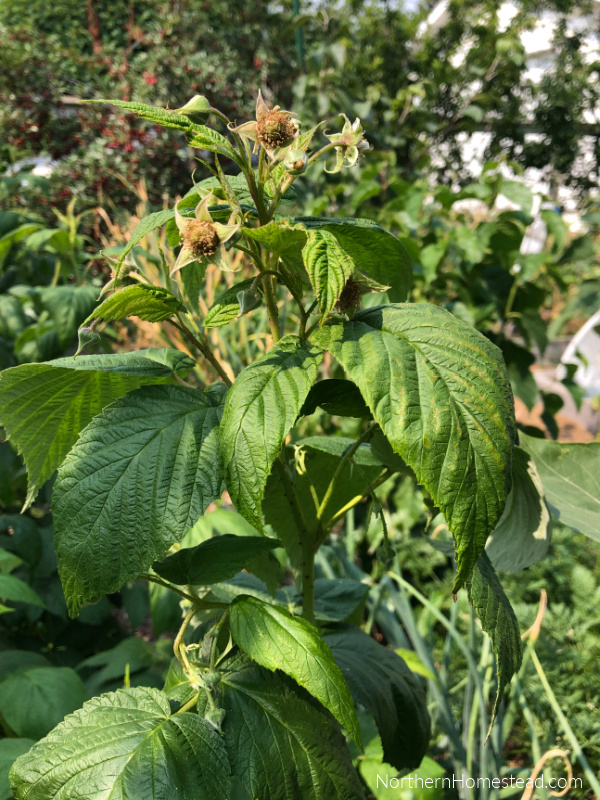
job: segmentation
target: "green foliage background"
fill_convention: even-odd
[[[93,3],[100,31],[95,48],[85,4],[66,0],[58,5],[9,1],[0,6],[3,46],[0,52],[0,167],[6,168],[25,157],[47,154],[60,161],[49,182],[3,183],[4,199],[20,216],[2,219],[4,236],[31,222],[42,230],[61,228],[49,210],[76,198],[78,211],[101,205],[114,217],[124,216],[137,205],[140,181],[146,184],[151,209],[188,188],[191,155],[179,136],[105,107],[64,105],[64,95],[90,98],[107,95],[176,108],[199,91],[240,121],[251,116],[256,88],[263,86],[282,106],[297,109],[304,125],[341,112],[360,116],[374,147],[356,171],[331,178],[313,172],[299,188],[298,213],[355,214],[377,220],[414,245],[410,252],[418,276],[413,298],[434,301],[484,332],[502,348],[514,391],[528,406],[541,399],[548,433],[556,435],[553,398],[538,395],[531,376],[532,350],[540,351],[573,315],[582,320],[597,308],[600,289],[596,244],[599,219],[592,199],[598,183],[598,131],[585,120],[585,112],[598,104],[598,65],[583,62],[580,38],[557,26],[555,65],[538,86],[528,85],[517,37],[541,11],[551,9],[566,17],[579,3],[525,1],[508,31],[497,30],[497,2],[450,1],[449,18],[438,34],[414,45],[424,12],[409,15],[390,3],[347,2],[294,20],[292,3],[220,2]],[[160,686],[168,663],[166,639],[150,643],[127,634],[152,620],[156,635],[176,628],[179,608],[134,583],[74,621],[68,621],[50,543],[49,486],[29,517],[15,517],[25,496],[23,467],[7,444],[0,444],[2,546],[25,561],[14,573],[38,591],[47,608],[22,607],[2,618],[3,648],[40,656],[36,668],[76,668],[90,696],[122,685],[126,669],[134,684]],[[600,761],[597,724],[598,586],[597,548],[562,528],[554,538],[549,559],[507,583],[523,630],[534,620],[540,588],[546,588],[552,601],[537,649],[554,689],[594,768]],[[0,279],[2,367],[52,358],[74,349],[73,334],[90,309],[62,329],[41,289],[57,275],[56,287],[100,286],[96,270],[84,268],[97,247],[92,241],[73,237],[40,248],[14,239]],[[521,192],[520,210],[477,222],[452,208],[455,199],[480,198],[491,210],[502,186],[494,161],[510,162],[515,174],[528,165],[548,170],[553,192],[560,185],[575,186],[588,213],[588,234],[570,238],[558,214],[548,209],[549,237],[543,262],[532,259],[518,279],[512,270],[529,220],[527,193]],[[451,615],[448,561],[421,538],[429,521],[421,494],[408,479],[390,487],[387,503],[400,570]],[[515,762],[531,760],[532,728],[539,752],[565,740],[536,675],[528,674],[527,689],[534,722],[518,717],[505,755]],[[417,619],[438,665],[452,673],[449,689],[468,679],[468,666],[457,651],[452,653],[429,611],[423,608]],[[492,165],[482,178],[474,181],[460,155],[459,136],[484,128],[492,135],[486,155]],[[373,555],[382,532],[373,520],[357,515],[351,555],[366,573],[379,577]],[[322,578],[345,574],[347,553],[331,548],[320,566]],[[594,166],[582,173],[575,166],[583,135],[594,139]],[[370,625],[393,642],[390,617],[371,604]],[[40,729],[14,728],[4,718],[5,740],[39,738]],[[569,314],[546,321],[557,300],[569,302]],[[472,634],[464,608],[457,624],[466,640]],[[452,66],[465,41],[471,42],[464,65]],[[449,768],[452,758],[434,745],[431,754]],[[20,295],[3,293],[18,284],[34,288]],[[313,432],[326,432],[330,421],[323,414]],[[544,134],[538,143],[525,142],[526,131]],[[469,87],[476,78],[483,82],[475,95]],[[303,53],[297,49],[297,30],[302,31]],[[465,705],[453,702],[457,719]],[[352,422],[342,432],[353,436]]]

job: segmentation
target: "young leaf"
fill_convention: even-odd
[[[95,602],[104,595],[113,592],[145,570],[175,542],[180,541],[210,502],[218,498],[222,491],[222,480],[217,467],[219,454],[218,428],[222,407],[221,384],[202,392],[180,386],[144,387],[112,403],[88,425],[62,465],[54,488],[52,505],[55,525],[55,542],[61,578],[70,614],[75,616],[86,603]]]
[[[26,364],[0,373],[0,421],[17,450],[24,457],[28,478],[28,491],[24,509],[32,503],[38,491],[60,465],[75,442],[80,432],[104,407],[125,394],[145,384],[164,382],[176,375],[185,375],[194,365],[194,361],[180,351],[150,349],[118,354],[59,359],[43,364]]]
[[[5,574],[0,574],[0,601],[5,602],[22,602],[42,607],[45,607],[43,602],[35,590],[31,588],[28,584],[14,576]]]
[[[258,241],[280,256],[296,271],[303,271],[302,250],[306,243],[309,232],[319,231],[335,238],[337,245],[351,261],[355,270],[368,281],[372,281],[381,288],[389,287],[393,301],[405,301],[411,288],[412,262],[401,241],[371,220],[357,219],[306,217],[299,217],[270,223],[259,228],[243,228],[244,234]]]
[[[308,416],[314,413],[318,407],[322,408],[327,414],[361,418],[372,418],[372,414],[366,404],[357,386],[351,381],[343,379],[326,379],[318,382],[312,387],[299,414]]]
[[[512,472],[513,477],[512,486],[503,514],[498,524],[487,540],[486,552],[496,572],[520,572],[545,557],[549,547],[552,524],[550,514],[546,505],[542,484],[533,459],[521,447],[515,447]]]
[[[384,760],[399,770],[417,768],[427,750],[430,736],[430,720],[427,712],[426,693],[424,686],[412,673],[403,660],[394,652],[379,644],[356,627],[345,624],[335,629],[324,637],[347,681],[356,702],[364,707],[375,719],[383,743]]]
[[[354,267],[354,263],[339,245],[336,238],[329,231],[316,229],[307,231],[307,240],[302,252],[303,259],[318,301],[322,320],[331,312],[338,300],[346,283],[352,274]]]
[[[113,294],[101,303],[83,323],[85,325],[96,319],[100,319],[106,322],[116,321],[131,316],[136,316],[143,320],[151,322],[158,322],[170,318],[178,311],[185,311],[183,304],[168,291],[160,287],[144,284],[139,284],[127,287]]]
[[[24,671],[13,674],[0,684],[0,713],[8,725],[17,735],[35,739],[43,737],[65,717],[79,707],[87,700],[88,696],[85,686],[75,671],[64,667],[35,667]]]
[[[149,798],[156,800],[189,800],[193,798],[224,798],[228,796],[230,770],[224,743],[212,726],[195,713],[186,712],[172,715],[167,697],[155,689],[140,688],[122,690],[90,700],[17,761],[11,770],[10,778],[16,800],[56,800],[60,798],[85,796],[86,800],[105,800],[109,797],[130,800]]]
[[[580,443],[560,443],[528,436],[519,431],[519,443],[533,458],[543,485],[545,496],[551,511],[560,522],[595,540],[600,541],[600,442]]]
[[[119,257],[115,267],[115,281],[118,281],[119,274],[122,266],[127,256],[140,241],[147,235],[156,229],[166,224],[170,219],[174,218],[175,213],[173,209],[165,209],[157,212],[154,212],[140,220],[129,240],[127,244],[123,249]]]
[[[483,549],[488,535],[500,519],[510,487],[512,456],[515,427],[512,395],[499,350],[477,331],[440,308],[423,304],[400,304],[368,309],[357,313],[351,321],[326,325],[312,336],[318,345],[331,352],[358,386],[373,415],[396,452],[405,460],[442,510],[455,537],[458,562],[455,591],[465,583]]]
[[[359,727],[351,694],[340,670],[336,665],[330,650],[324,643],[315,627],[301,617],[293,617],[285,610],[251,597],[242,597],[232,604],[230,611],[230,628],[233,639],[252,660],[271,671],[281,670],[290,676],[321,702],[345,728],[358,746],[362,747]]]
[[[192,548],[185,548],[169,556],[161,562],[155,562],[152,567],[160,576],[177,585],[205,585],[219,582],[231,578],[245,567],[255,557],[282,545],[278,540],[261,536],[239,536],[226,534],[208,540]]]
[[[412,273],[412,262],[400,240],[371,220],[348,218],[327,218],[299,217],[293,221],[308,231],[316,229],[327,232],[335,237],[340,247],[352,261],[356,270],[382,287],[389,287],[391,296],[394,301],[403,302],[407,299],[411,287]]]
[[[509,684],[513,675],[519,671],[522,661],[522,647],[518,623],[509,601],[485,551],[479,558],[467,586],[469,600],[480,620],[483,629],[490,637],[493,649],[497,656],[498,691],[492,714],[492,723],[495,718],[499,702],[505,687]]]
[[[195,127],[187,116],[180,115],[171,110],[152,106],[136,102],[108,99],[95,99],[82,102],[107,104],[122,108],[126,111],[134,113],[140,117],[155,123],[163,127],[172,128],[188,132]]]
[[[224,737],[233,772],[245,787],[251,797],[263,800],[331,800],[365,800],[365,795],[351,761],[346,743],[335,721],[316,707],[302,691],[283,676],[271,673],[254,664],[245,663],[240,669],[225,674],[220,685],[220,703],[225,711]]]
[[[199,125],[194,125],[192,130],[188,135],[188,143],[191,147],[212,152],[223,156],[232,160],[240,165],[244,164],[239,155],[233,148],[229,141],[223,136],[215,130]]]
[[[221,294],[215,301],[209,310],[203,322],[204,327],[209,328],[219,327],[227,324],[233,321],[240,313],[240,306],[238,293],[250,288],[255,279],[251,278],[234,285]]]
[[[274,460],[277,456],[289,431],[294,423],[316,377],[323,353],[319,348],[292,335],[283,338],[267,353],[242,371],[227,394],[221,427],[221,455],[226,484],[232,500],[239,512],[258,529],[262,528],[261,505],[266,483]]]

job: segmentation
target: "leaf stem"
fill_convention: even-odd
[[[194,605],[196,611],[201,610],[227,608],[227,603],[217,603],[206,601],[199,597],[185,592],[167,581],[163,580],[159,576],[148,573],[141,573],[138,578],[154,583],[170,590],[177,594],[187,601]]]
[[[302,597],[303,609],[302,614],[303,618],[314,625],[315,621],[314,607],[315,599],[314,569],[315,553],[312,543],[307,537],[303,541],[302,554],[303,552],[302,575]]]
[[[352,445],[347,448],[330,482],[317,512],[317,519],[320,523],[322,519],[328,503],[333,493],[336,484],[347,465],[363,442],[367,441],[373,434],[377,426],[374,422]]]
[[[395,470],[389,467],[380,477],[370,484],[369,491],[356,496],[350,500],[347,504],[337,511],[325,525],[327,529],[331,528],[334,523],[363,500],[371,496],[373,491],[388,480],[393,475]]]
[[[199,690],[194,697],[182,706],[179,709],[176,713],[179,714],[188,711],[196,706],[199,700],[200,694]]]
[[[179,314],[176,314],[179,324],[172,321],[170,322],[182,332],[182,333],[202,354],[214,368],[223,381],[228,387],[232,387],[232,382],[220,363],[213,354],[205,337],[200,334],[197,338],[184,323]]]

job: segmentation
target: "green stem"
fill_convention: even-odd
[[[551,706],[573,750],[573,752],[586,776],[590,787],[596,796],[600,797],[600,782],[591,768],[576,736],[560,706],[547,678],[540,661],[534,648],[532,646],[531,651],[531,657],[540,680],[545,691]]]
[[[264,276],[263,284],[265,297],[269,318],[270,328],[274,343],[276,343],[281,339],[279,328],[279,317],[274,290],[269,276]]]
[[[376,427],[376,423],[373,423],[345,452],[330,482],[317,512],[317,521],[321,522],[329,500],[330,500],[336,485],[346,467],[362,443],[369,439],[373,433]]]
[[[199,609],[193,607],[186,615],[174,641],[173,647],[174,655],[181,664],[186,675],[188,678],[191,672],[191,667],[185,651],[184,640],[185,633],[191,621]]]
[[[306,538],[303,543],[302,552],[302,596],[303,608],[302,617],[314,625],[315,621],[314,607],[315,597],[314,570],[315,552],[311,542]]]
[[[139,578],[159,585],[172,591],[195,606],[195,611],[201,610],[227,608],[227,603],[218,603],[206,601],[198,597],[187,593],[170,583],[155,575],[148,573],[140,573]]]
[[[181,332],[202,354],[206,358],[216,371],[223,381],[228,387],[232,387],[232,382],[227,374],[212,352],[205,337],[200,334],[198,337],[194,336],[184,323],[179,314],[176,314],[180,324],[171,321],[171,324],[178,328]]]
[[[197,705],[200,695],[198,691],[194,698],[193,698],[185,704],[178,709],[177,714],[186,712],[193,708]]]

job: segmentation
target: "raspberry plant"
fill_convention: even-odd
[[[25,459],[29,482],[28,506],[58,468],[52,505],[59,571],[71,615],[140,576],[178,595],[185,617],[174,641],[174,658],[164,689],[127,688],[92,699],[14,763],[11,779],[16,800],[133,798],[163,800],[365,798],[365,790],[352,764],[350,745],[362,748],[356,704],[376,721],[386,763],[399,772],[417,768],[428,746],[429,726],[424,687],[399,656],[365,634],[359,626],[367,585],[315,578],[315,555],[349,510],[363,501],[385,519],[375,491],[396,473],[413,474],[443,514],[456,541],[455,593],[465,587],[498,656],[498,700],[521,660],[519,628],[484,546],[491,531],[514,527],[524,498],[507,505],[512,480],[515,431],[513,400],[500,351],[472,327],[434,305],[408,303],[412,265],[400,241],[370,220],[287,216],[284,211],[295,181],[316,161],[326,158],[329,172],[355,165],[368,144],[358,119],[315,148],[322,124],[305,132],[290,112],[268,107],[259,94],[255,120],[237,127],[199,95],[178,111],[115,101],[117,106],[184,133],[191,147],[212,153],[211,176],[193,186],[177,205],[144,218],[115,264],[114,275],[80,332],[80,350],[96,341],[102,324],[132,316],[177,328],[218,379],[201,391],[184,380],[196,362],[175,348],[75,357],[6,369],[0,379],[0,413],[5,430]],[[273,346],[234,378],[213,353],[205,329],[229,324],[265,305]],[[235,249],[245,254],[255,273],[226,291],[201,320],[198,301],[207,264],[228,268]],[[225,488],[246,525],[188,547],[180,543]],[[174,254],[164,258],[160,285],[152,285],[138,272],[131,251],[147,233],[165,225]],[[362,432],[354,441],[338,435],[299,439],[294,427],[319,407],[334,416],[359,418]],[[527,453],[519,451],[517,483],[543,504]],[[395,302],[361,309],[361,297],[372,291],[384,291]],[[280,563],[293,571],[297,588],[278,589]],[[297,307],[297,316],[279,314],[278,291]],[[377,554],[383,569],[395,556],[387,539]],[[238,175],[223,172],[222,158],[238,166]],[[224,133],[201,124],[211,115]]]

